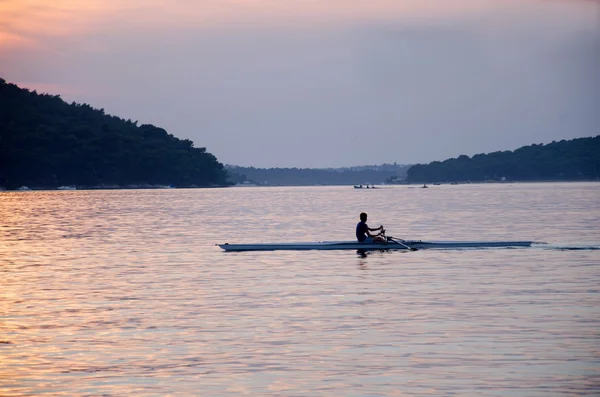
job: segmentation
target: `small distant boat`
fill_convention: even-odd
[[[371,185],[367,184],[368,185],[364,185],[360,184],[362,185],[354,185],[354,188],[357,189],[378,189],[375,185]]]
[[[26,186],[22,186],[16,189],[18,191],[28,191],[32,190],[28,187]]]
[[[61,186],[57,187],[57,190],[76,190],[76,187],[72,185],[68,185],[70,186]]]

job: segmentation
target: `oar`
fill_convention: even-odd
[[[392,238],[391,236],[387,238],[389,239],[395,243],[399,244],[399,245],[403,246],[409,250],[412,251],[416,251],[419,249],[412,247],[411,247],[397,240],[393,237]]]

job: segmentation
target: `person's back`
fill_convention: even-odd
[[[366,223],[367,219],[367,213],[360,213],[360,221],[356,227],[356,237],[359,242],[366,242],[364,243],[377,242],[384,243],[387,241],[384,235],[384,230],[382,225],[378,228],[369,228]],[[371,234],[370,231],[375,231],[380,229],[380,233],[376,235]]]
[[[361,221],[357,224],[356,229],[356,237],[359,242],[362,242],[366,240],[368,236],[367,234],[368,232],[368,227],[366,223],[366,222],[361,219]]]

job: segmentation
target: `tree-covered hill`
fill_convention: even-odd
[[[262,168],[231,166],[226,166],[232,182],[239,183],[249,182],[253,184],[269,186],[278,185],[295,186],[318,185],[344,185],[367,184],[379,184],[398,179],[404,179],[408,165],[382,164],[383,165],[360,166],[341,168],[315,169],[305,168]]]
[[[551,181],[598,180],[600,176],[600,135],[595,137],[574,139],[569,141],[552,142],[546,145],[541,144],[522,147],[514,151],[506,151],[487,154],[478,154],[471,157],[464,155],[441,162],[437,161],[425,165],[421,164],[414,165],[407,171],[407,181],[411,183],[431,183],[435,182],[503,180],[514,181]]]
[[[57,95],[40,94],[17,86],[0,79],[0,186],[15,188],[23,185],[37,187],[54,187],[62,185],[74,185],[81,186],[149,184],[155,185],[196,186],[202,187],[223,185],[227,184],[227,174],[222,164],[203,148],[194,148],[192,141],[178,139],[161,128],[146,124],[138,126],[136,122],[105,114],[103,109],[95,109],[86,104],[66,103]]]

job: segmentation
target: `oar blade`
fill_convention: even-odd
[[[411,251],[418,251],[418,248],[408,246],[402,242],[404,240],[393,238],[395,237],[388,236],[387,238],[389,242],[390,241],[405,247],[406,248]]]

